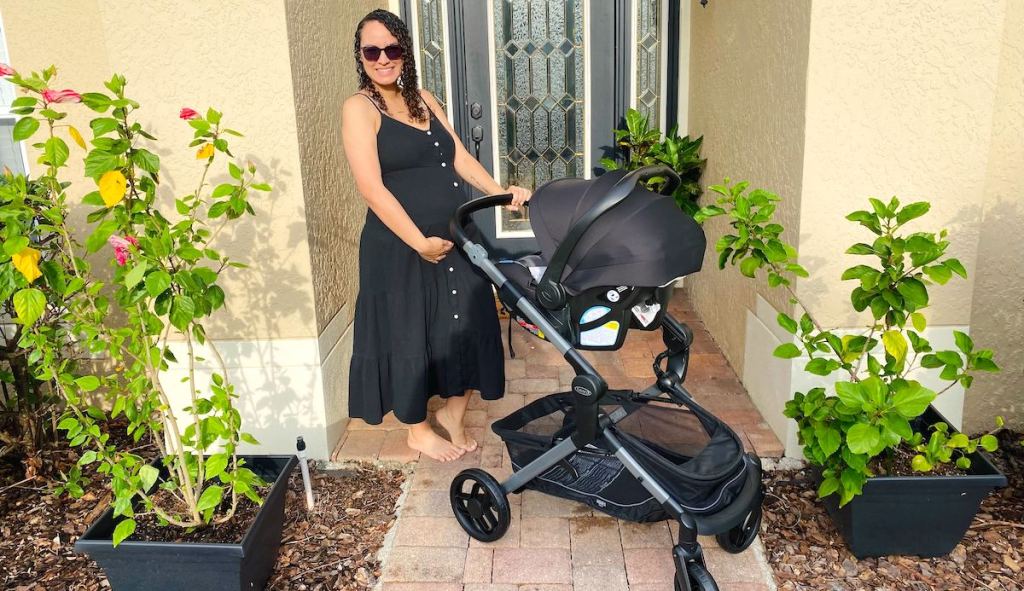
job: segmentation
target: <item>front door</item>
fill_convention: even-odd
[[[421,84],[440,99],[465,146],[503,186],[514,183],[532,190],[555,178],[595,176],[601,157],[613,156],[614,129],[620,125],[627,107],[633,106],[650,114],[664,130],[667,124],[666,94],[668,0],[403,0],[403,16],[413,33]],[[493,256],[508,256],[537,249],[526,214],[499,209],[476,218]]]

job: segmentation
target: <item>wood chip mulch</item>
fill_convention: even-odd
[[[1020,446],[1021,434],[1003,430],[1000,439],[1000,450],[991,455],[1008,479],[1009,485],[986,498],[964,539],[949,556],[929,559],[910,556],[896,556],[858,560],[849,551],[816,495],[809,470],[781,470],[765,472],[767,492],[761,537],[779,589],[785,591],[884,591],[967,590],[1024,591],[1024,447]]]
[[[316,503],[313,512],[307,512],[300,471],[296,469],[290,481],[286,504],[286,523],[279,557],[267,589],[282,590],[368,590],[378,581],[381,566],[376,556],[387,532],[395,520],[395,508],[405,477],[402,471],[359,465],[339,471],[327,472],[311,471]],[[0,589],[14,591],[94,591],[110,588],[103,572],[92,560],[73,552],[73,543],[108,506],[109,496],[99,479],[87,487],[85,496],[77,500],[51,495],[50,483],[37,479],[26,483],[23,467],[0,457]],[[59,446],[44,453],[45,461],[65,470],[78,459],[74,451]]]

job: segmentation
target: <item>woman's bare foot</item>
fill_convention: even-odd
[[[435,417],[440,426],[446,430],[451,438],[451,443],[466,453],[475,451],[478,446],[477,442],[466,434],[464,424],[462,419],[458,419],[451,414],[448,404],[435,411]]]
[[[462,448],[453,444],[434,432],[428,423],[424,422],[408,430],[407,444],[411,449],[418,451],[439,462],[452,462],[462,456],[464,452]]]

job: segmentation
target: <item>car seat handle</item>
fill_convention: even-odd
[[[662,194],[669,195],[681,184],[681,178],[667,165],[655,165],[645,167],[622,174],[618,171],[609,172],[595,180],[587,191],[604,191],[604,193],[584,215],[574,223],[551,257],[546,270],[537,286],[537,300],[546,308],[552,310],[562,309],[566,302],[566,292],[561,282],[564,270],[577,244],[593,223],[602,215],[626,199],[638,184],[657,177],[664,177],[669,180],[662,189]]]

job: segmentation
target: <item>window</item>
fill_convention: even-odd
[[[15,172],[23,174],[27,173],[25,154],[21,142],[14,142],[12,135],[13,129],[18,117],[10,113],[10,105],[16,97],[14,86],[6,80],[0,79],[0,171],[5,167]],[[2,21],[0,21],[0,63],[10,64],[6,43],[6,39]]]

